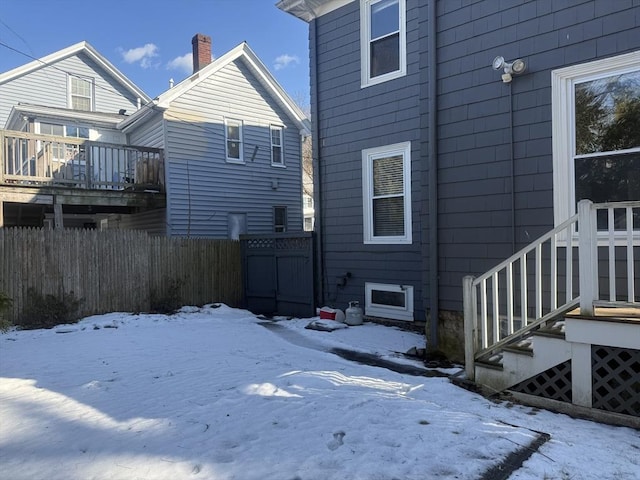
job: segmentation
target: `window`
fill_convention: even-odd
[[[271,164],[275,166],[284,166],[283,145],[283,128],[280,126],[276,126],[272,125],[270,128],[271,146]]]
[[[41,121],[39,127],[40,134],[57,136],[62,137],[69,137],[85,139],[89,139],[89,128],[72,125],[49,124]],[[51,142],[47,148],[49,148],[53,159],[57,160],[77,158],[80,151],[84,151],[84,147],[80,147],[74,144],[67,144],[55,142]]]
[[[287,231],[287,206],[275,206],[273,210],[274,220],[274,233],[282,233]]]
[[[640,51],[628,54],[553,71],[552,78],[554,197],[554,213],[556,226],[576,213],[578,200],[589,199],[596,203],[640,200]],[[600,219],[599,224],[602,229],[606,223]]]
[[[410,165],[410,142],[365,150],[362,152],[363,168],[363,209],[364,243],[397,244],[412,244],[411,218]]]
[[[370,316],[393,319],[408,321],[413,321],[413,286],[372,283],[365,282],[365,314]]]
[[[70,107],[75,110],[92,111],[93,109],[93,81],[92,79],[75,76],[70,76]]]
[[[66,131],[65,136],[70,137],[88,139],[89,137],[89,129],[85,127],[72,126],[68,125],[64,127]]]
[[[226,155],[227,161],[238,162],[243,162],[242,133],[242,122],[237,120],[226,119],[225,122],[226,150]]]
[[[361,0],[360,10],[361,14],[361,75],[362,87],[377,84],[406,74],[406,50],[405,15],[406,9],[405,0]]]

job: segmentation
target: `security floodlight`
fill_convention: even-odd
[[[498,70],[502,68],[504,65],[505,64],[504,57],[500,56],[496,56],[492,63],[492,66],[494,70]]]
[[[497,71],[503,69],[504,73],[502,76],[502,80],[505,84],[511,82],[512,78],[512,74],[517,75],[522,73],[526,70],[526,66],[525,62],[521,59],[517,59],[512,62],[505,62],[504,57],[500,56],[496,56],[492,63],[492,68]]]

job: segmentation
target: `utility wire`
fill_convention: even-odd
[[[32,59],[38,61],[46,66],[71,76],[78,78],[87,78],[85,76],[68,71],[61,68],[52,63],[48,63],[43,61],[15,48],[8,45],[0,40],[0,45],[8,49]],[[192,126],[200,129],[206,133],[214,134],[218,134],[220,133],[218,129],[214,129],[205,125],[185,120],[164,110],[163,114],[167,117],[180,123]],[[106,92],[120,94],[115,89],[94,83],[95,87]],[[141,106],[140,110],[148,109],[149,110],[153,110],[156,105],[154,102],[157,98]]]

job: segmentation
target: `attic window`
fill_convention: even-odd
[[[85,78],[76,76],[70,76],[70,108],[75,110],[92,111],[94,102],[93,93],[93,80],[89,78]]]

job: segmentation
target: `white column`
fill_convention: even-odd
[[[597,230],[596,213],[590,200],[581,200],[578,204],[579,267],[579,281],[580,311],[581,315],[590,316],[594,316],[594,301],[598,299],[598,276],[597,253]]]
[[[591,408],[592,404],[592,372],[591,345],[582,343],[572,343],[571,373],[572,383],[572,403],[584,407]]]

